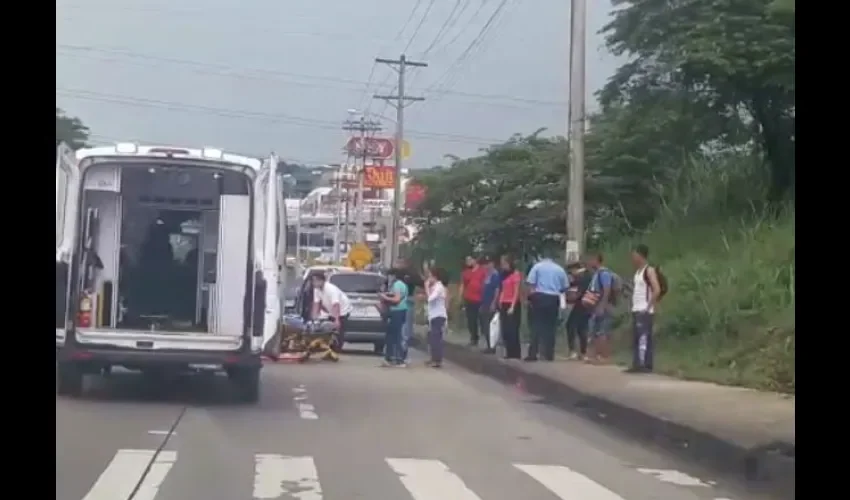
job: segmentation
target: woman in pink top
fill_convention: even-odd
[[[522,312],[520,297],[520,289],[522,282],[522,274],[516,270],[513,260],[507,256],[502,256],[500,265],[503,277],[499,297],[499,317],[502,340],[506,350],[505,359],[521,359],[520,335],[519,334]]]

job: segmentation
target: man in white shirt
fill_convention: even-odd
[[[313,297],[313,303],[311,315],[312,320],[318,319],[322,310],[326,312],[333,321],[338,335],[338,342],[334,349],[340,352],[344,343],[344,338],[348,320],[352,310],[351,302],[347,296],[342,290],[332,283],[328,282],[326,275],[321,272],[317,272],[312,278],[314,290]]]
[[[626,371],[634,373],[644,373],[653,371],[654,351],[653,325],[656,304],[663,294],[656,268],[649,265],[648,260],[649,248],[645,245],[641,244],[636,246],[632,252],[632,262],[636,270],[634,277],[634,286],[632,295],[633,337],[633,357],[632,366]]]

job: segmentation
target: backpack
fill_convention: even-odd
[[[648,276],[646,271],[651,267],[655,270],[657,277],[659,285],[659,295],[656,299],[659,301],[666,295],[669,289],[668,281],[666,276],[662,272],[659,266],[647,266],[643,276],[644,280],[648,287],[651,286],[649,281]]]

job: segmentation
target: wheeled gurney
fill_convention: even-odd
[[[299,316],[286,316],[281,324],[280,345],[280,359],[301,362],[305,362],[314,356],[322,360],[337,362],[339,359],[338,349],[339,345],[339,335],[333,323],[327,320],[305,321]]]

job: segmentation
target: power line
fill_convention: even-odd
[[[421,18],[414,31],[403,50],[403,53],[407,52],[417,36],[435,3],[435,0],[430,0]]]
[[[336,77],[311,75],[307,74],[255,68],[236,68],[231,66],[192,60],[146,54],[124,49],[81,45],[57,44],[57,52],[65,52],[69,55],[87,57],[98,54],[123,59],[123,63],[138,63],[138,61],[152,62],[154,67],[159,64],[169,64],[191,68],[194,72],[238,79],[272,82],[290,85],[316,87],[318,82],[338,84],[343,86],[334,86],[326,85],[324,87],[351,90],[367,87],[378,65],[374,63],[369,79],[365,81]],[[467,92],[447,90],[446,91],[428,92],[432,95],[446,95],[461,98],[470,98],[494,101],[504,101],[531,106],[567,106],[567,102],[504,95]],[[375,88],[390,88],[389,82],[375,86]],[[290,80],[285,78],[293,78],[313,81],[307,82]],[[93,57],[95,59],[113,62],[115,60]],[[493,106],[503,106],[507,104],[492,102]],[[420,93],[430,88],[418,89]]]
[[[482,27],[476,36],[467,47],[447,70],[426,90],[432,90],[438,87],[451,73],[462,65],[468,57],[470,53],[483,39],[497,17],[509,0],[502,0]]]
[[[407,18],[399,30],[394,37],[392,41],[396,41],[400,40],[418,10],[423,1],[424,0],[416,0],[416,1]],[[365,100],[369,97],[370,85],[377,69],[378,65],[377,61],[373,61],[367,81],[365,85],[363,94],[359,100],[358,109],[362,109],[364,100]],[[369,99],[366,111],[368,113],[374,100]],[[380,53],[387,49],[389,44],[385,44],[379,51]],[[385,79],[383,83],[379,87],[386,84],[387,79]]]
[[[409,49],[423,25],[435,3],[435,0],[429,0],[429,2],[410,38],[402,51],[404,53]],[[403,27],[399,32],[400,36],[404,31],[418,9],[423,0],[417,0],[417,3],[415,4],[410,16]],[[392,76],[391,71],[378,87],[384,87]],[[388,100],[378,114],[383,115],[387,110],[389,106]],[[397,86],[392,89],[393,93],[397,90]],[[367,111],[372,108],[370,106]]]
[[[399,30],[393,38],[393,41],[397,41],[401,40],[405,31],[415,17],[416,13],[424,0],[417,0],[405,21]],[[364,93],[359,102],[358,108],[363,108],[363,101],[369,97],[370,87],[371,80],[378,66],[377,61],[373,61],[372,68],[365,88]],[[389,75],[376,87],[382,87],[386,85],[389,80]],[[370,112],[373,100],[369,99],[365,112],[368,113]],[[387,43],[379,49],[379,54],[389,48]],[[386,110],[386,106],[385,108],[378,114],[383,114]]]
[[[226,118],[231,118],[297,125],[303,127],[339,131],[339,126],[337,122],[313,119],[280,113],[270,113],[195,105],[182,104],[178,102],[93,92],[78,89],[56,88],[56,94],[74,99],[143,108],[162,109],[170,111],[177,111],[219,116]],[[502,140],[471,136],[423,131],[409,130],[409,135],[425,140],[444,142],[451,142],[463,144],[490,145],[504,142]]]
[[[489,36],[492,31],[498,29],[501,25],[505,18],[506,10],[497,16],[496,20],[491,27],[485,34],[476,46],[469,54],[466,60],[469,61],[474,57],[482,57],[492,45],[487,43],[490,39]],[[456,70],[438,90],[437,94],[444,98],[447,94],[445,93],[454,92],[450,89],[455,86],[463,75],[464,70],[470,68],[469,64],[463,66],[459,66]],[[517,3],[509,4],[507,10],[513,7],[523,0],[518,0]]]
[[[406,30],[415,16],[416,13],[424,0],[417,0],[405,22],[397,33],[393,39],[397,41],[400,40],[403,34]]]
[[[446,20],[440,28],[432,41],[425,50],[422,55],[423,57],[427,56],[457,21],[455,14],[462,5],[465,7],[469,5],[469,2],[465,2],[462,0],[455,0],[455,3]]]
[[[462,0],[455,0],[455,3],[446,19],[441,26],[434,38],[426,48],[421,57],[426,57],[430,52],[443,37],[450,27],[456,23],[457,19],[455,15],[462,4],[465,8],[469,2],[465,2]],[[412,84],[421,73],[413,73],[410,83]]]
[[[437,54],[441,54],[443,52],[449,47],[455,44],[467,30],[471,26],[473,22],[483,10],[489,0],[481,0],[477,8],[470,17],[465,24],[446,45],[445,44]],[[471,2],[465,2],[463,11],[459,15],[460,18]]]

